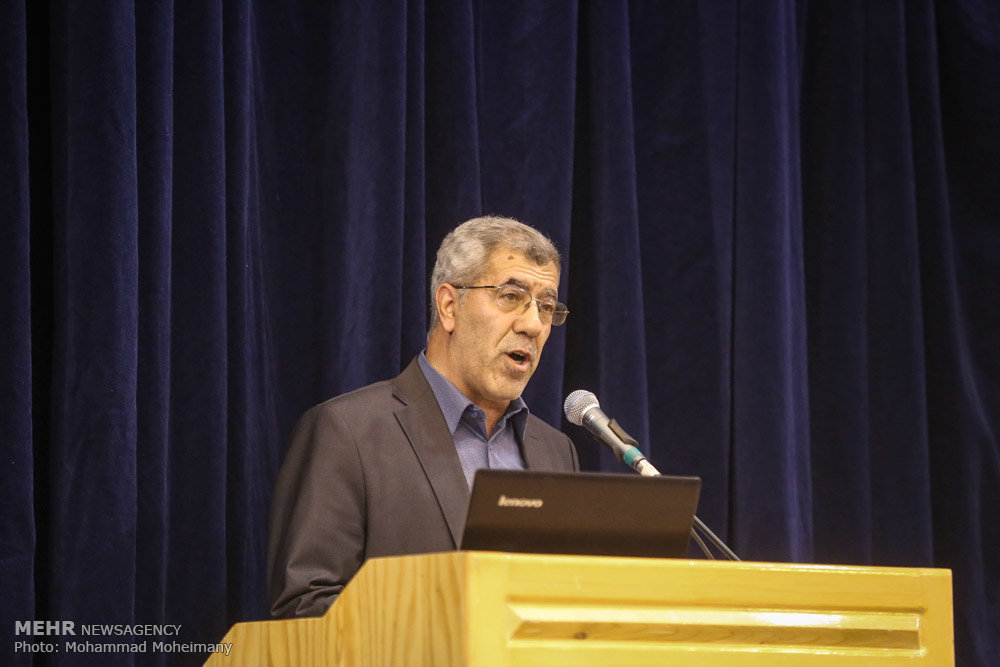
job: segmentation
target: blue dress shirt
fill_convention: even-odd
[[[523,437],[528,415],[528,408],[521,397],[512,400],[498,422],[491,436],[487,435],[484,411],[467,398],[458,388],[434,368],[426,358],[425,352],[421,352],[417,360],[440,406],[453,439],[467,481],[471,489],[476,470],[483,468],[506,469],[524,469],[525,465],[518,443]]]

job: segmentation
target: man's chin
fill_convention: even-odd
[[[518,396],[524,389],[533,374],[534,368],[523,370],[515,368],[508,368],[505,379],[505,383],[513,392],[516,388]]]

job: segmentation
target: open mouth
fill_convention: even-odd
[[[531,357],[527,354],[523,352],[519,351],[513,351],[508,353],[508,355],[513,361],[519,365],[525,364],[529,362]]]

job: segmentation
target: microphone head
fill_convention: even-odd
[[[568,420],[575,425],[582,425],[583,419],[587,411],[591,409],[599,406],[599,402],[595,394],[586,390],[575,390],[566,397],[564,404],[564,412]]]

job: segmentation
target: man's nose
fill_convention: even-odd
[[[537,301],[531,299],[525,309],[521,311],[514,324],[515,331],[533,337],[540,335],[545,327],[540,318],[540,312]]]

